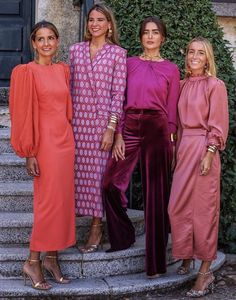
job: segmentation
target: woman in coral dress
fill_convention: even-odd
[[[83,253],[96,251],[101,240],[102,234],[103,200],[102,202],[102,180],[113,141],[116,124],[121,114],[126,83],[126,50],[118,46],[117,32],[114,17],[110,9],[102,5],[97,4],[92,7],[88,14],[86,34],[86,41],[72,45],[70,49],[71,79],[71,90],[74,110],[73,127],[76,145],[75,172],[75,188],[76,210],[77,215],[92,216],[92,222],[89,237],[84,247],[80,248]]]
[[[63,278],[57,259],[57,251],[75,245],[75,219],[74,196],[74,142],[72,128],[70,122],[72,118],[72,108],[69,90],[69,67],[62,63],[53,63],[52,59],[56,52],[59,41],[59,35],[55,26],[49,22],[43,21],[38,23],[32,28],[31,41],[37,57],[33,62],[15,67],[12,73],[10,91],[10,109],[12,125],[11,130],[11,143],[16,153],[21,157],[26,157],[26,163],[28,174],[34,177],[34,221],[30,245],[30,255],[23,267],[23,274],[30,279],[33,287],[39,289],[48,289],[52,286],[46,282],[41,269],[40,256],[41,251],[47,252],[41,266],[49,272],[57,283],[68,283],[67,279]]]
[[[198,297],[206,295],[213,286],[214,277],[210,269],[211,262],[216,258],[220,205],[220,158],[219,151],[224,150],[228,131],[228,116],[227,93],[224,83],[214,76],[216,75],[213,51],[210,43],[205,38],[194,38],[187,47],[186,64],[187,75],[181,84],[181,93],[178,106],[178,110],[180,123],[177,156],[177,164],[174,173],[169,206],[169,214],[171,223],[173,256],[179,259],[183,259],[182,265],[176,272],[181,275],[188,273],[191,261],[196,258],[202,261],[194,287],[187,293],[189,297]]]

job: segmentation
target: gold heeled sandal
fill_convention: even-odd
[[[35,283],[31,276],[24,268],[24,265],[23,267],[23,271],[24,285],[26,285],[26,282],[28,278],[31,282],[32,289],[33,288],[39,290],[44,290],[46,291],[52,288],[52,286],[47,283],[44,278],[42,278],[44,279]],[[40,260],[29,259],[25,261],[31,263],[39,263],[40,265]],[[46,284],[49,285],[46,287],[41,285]],[[40,268],[42,272],[41,265],[40,267]],[[43,277],[43,273],[42,276]]]
[[[177,273],[179,275],[185,275],[189,273],[190,272],[191,264],[192,262],[192,269],[195,269],[195,259],[189,259],[190,263],[188,267],[186,267],[183,265],[184,261],[184,259],[181,266],[177,268],[176,274]]]
[[[102,250],[103,248],[103,239],[104,233],[103,235],[103,230],[102,230],[99,236],[99,242],[96,244],[87,245],[83,247],[78,248],[80,252],[84,254],[85,253],[92,253],[98,251],[100,245]],[[90,227],[101,227],[104,225],[101,223],[99,224],[94,224]]]
[[[61,271],[60,266],[58,262],[58,257],[56,256],[52,256],[46,255],[43,260],[42,263],[42,269],[47,271],[51,276],[54,281],[55,282],[61,284],[66,284],[70,282],[70,280],[66,278],[63,277]],[[46,259],[52,259],[56,260],[59,270],[60,274],[61,272],[61,276],[58,280],[56,277],[54,270],[51,268],[46,267],[45,262]]]
[[[204,290],[196,290],[192,289],[186,293],[186,296],[193,298],[197,298],[206,296],[207,294],[215,292],[214,291],[214,283],[215,277],[214,277],[212,272],[210,271],[204,273],[202,272],[198,272],[199,275],[204,276],[212,275],[212,279],[211,282],[208,283]]]

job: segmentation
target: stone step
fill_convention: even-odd
[[[0,154],[0,181],[6,181],[10,180],[14,181],[18,180],[22,181],[25,180],[29,180],[31,177],[27,174],[25,164],[25,159],[20,158],[13,153],[3,153],[5,154]]]
[[[28,245],[33,221],[33,213],[26,213],[0,212],[0,246],[7,245]],[[80,217],[76,219],[77,229],[77,242],[82,243],[87,239],[89,232],[91,218],[87,217]],[[128,210],[128,214],[134,225],[137,236],[144,234],[144,215],[143,211],[135,210]],[[103,220],[104,223],[105,241],[107,240],[107,232],[105,224],[105,217]]]
[[[0,182],[0,212],[32,212],[33,208],[33,182],[31,181],[7,181],[5,182]]]
[[[41,291],[31,288],[28,281],[27,286],[24,287],[23,280],[6,278],[7,279],[0,279],[0,298],[10,299],[15,298],[23,300],[36,300],[71,299],[82,300],[97,299],[101,300],[118,299],[124,299],[124,297],[137,296],[137,299],[146,299],[145,295],[158,291],[162,292],[179,287],[196,278],[200,262],[196,260],[196,269],[190,271],[190,273],[186,275],[176,275],[176,269],[180,264],[180,262],[168,266],[168,270],[166,274],[154,279],[148,279],[144,273],[112,276],[106,276],[99,278],[86,278],[74,279],[69,284],[61,285],[50,281],[54,287],[48,291]],[[225,254],[218,252],[218,257],[212,264],[212,270],[214,271],[220,268],[223,264],[225,260]],[[159,298],[163,300],[168,298]]]
[[[76,247],[72,247],[60,253],[60,264],[64,274],[71,278],[84,278],[95,277],[99,278],[105,276],[143,272],[145,269],[145,235],[137,237],[136,242],[133,246],[126,250],[109,253],[104,252],[111,246],[108,243],[103,245],[103,249],[100,248],[97,252],[93,253],[81,254]],[[10,277],[13,278],[22,277],[22,265],[28,256],[29,250],[25,247],[0,247],[0,262],[1,266],[0,271],[0,278]],[[168,264],[173,263],[173,260],[171,254],[171,246],[169,245],[167,250]]]
[[[12,153],[13,151],[13,150],[10,144],[10,128],[1,128],[0,131],[0,151],[1,155],[3,153]]]

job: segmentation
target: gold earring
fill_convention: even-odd
[[[110,38],[112,37],[112,34],[113,32],[111,28],[109,28],[108,31],[107,37]]]

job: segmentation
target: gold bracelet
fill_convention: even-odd
[[[207,147],[207,151],[214,153],[216,153],[217,149],[218,151],[217,146],[213,145],[210,145]]]
[[[207,147],[207,151],[208,151],[212,153],[216,153],[217,149],[217,147],[213,146],[209,146]]]
[[[170,135],[170,139],[172,143],[173,142],[177,140],[177,135],[175,133],[171,133]]]
[[[117,116],[112,114],[110,117],[109,123],[110,122],[116,124],[118,120],[118,117]]]

